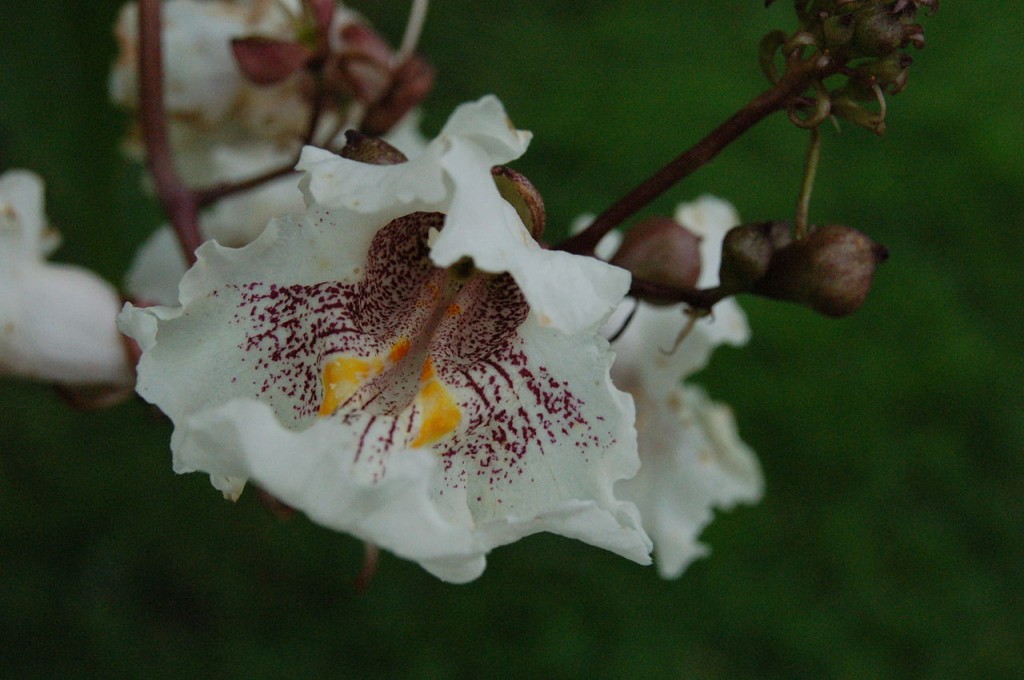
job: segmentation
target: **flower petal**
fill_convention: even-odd
[[[675,390],[660,398],[652,395],[638,399],[638,442],[644,458],[641,470],[635,478],[619,483],[616,489],[624,499],[633,500],[641,510],[645,528],[654,540],[656,562],[662,578],[677,578],[692,561],[707,554],[709,549],[698,541],[701,531],[713,519],[713,508],[729,509],[738,503],[753,503],[760,500],[763,490],[762,474],[754,454],[738,437],[734,420],[728,407],[713,403],[700,388],[687,387]]]
[[[437,266],[448,267],[468,257],[478,269],[493,273],[509,272],[520,286],[541,322],[572,334],[601,324],[629,288],[629,273],[596,260],[543,249],[535,242],[512,207],[499,195],[489,169],[518,157],[526,148],[530,134],[512,129],[499,100],[491,96],[458,108],[435,140],[418,156],[403,164],[371,167],[307,146],[297,167],[309,173],[304,181],[309,203],[377,214],[383,223],[414,211],[435,211],[448,214],[443,228],[432,245],[431,257]],[[573,290],[571,298],[563,292]]]
[[[541,530],[574,536],[645,563],[650,545],[634,507],[613,498],[612,485],[637,470],[631,400],[610,385],[608,344],[595,336],[574,337],[540,324],[511,278],[478,273],[469,277],[437,268],[429,256],[428,235],[445,221],[439,213],[413,213],[380,228],[377,216],[342,207],[329,209],[313,206],[307,213],[275,220],[252,245],[234,251],[210,243],[200,248],[198,264],[181,281],[181,308],[125,308],[121,327],[144,347],[137,390],[165,411],[176,424],[172,444],[178,471],[206,470],[218,488],[236,495],[245,476],[322,523],[346,530],[424,564],[430,571],[453,581],[476,577],[489,549]],[[434,507],[433,539],[394,524],[403,513],[382,510],[377,522],[373,487],[384,484],[381,493],[402,508]],[[429,485],[390,479],[394,465],[422,452],[430,452]],[[255,440],[242,431],[248,417],[272,418]],[[348,502],[345,489],[361,500]]]
[[[5,172],[0,178],[0,238],[4,239],[5,247],[10,252],[19,251],[21,257],[33,260],[39,260],[51,254],[61,242],[57,232],[48,228],[44,210],[44,187],[42,179],[31,171],[16,169]]]
[[[42,179],[33,173],[14,169],[0,176],[0,373],[69,385],[125,385],[130,383],[132,375],[123,343],[114,323],[120,300],[115,290],[98,276],[84,268],[48,263],[42,259],[58,242],[57,234],[46,227]]]

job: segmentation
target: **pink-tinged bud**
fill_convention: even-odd
[[[399,66],[392,75],[390,86],[368,110],[363,122],[363,129],[373,134],[383,134],[389,130],[412,109],[423,101],[433,88],[435,75],[435,71],[432,65],[422,58],[415,55]]]
[[[304,0],[305,7],[315,23],[315,29],[318,36],[326,36],[333,19],[337,4],[335,0]]]
[[[630,271],[636,278],[670,288],[681,289],[691,289],[695,287],[701,272],[700,238],[671,218],[663,217],[652,217],[639,222],[625,234],[622,244],[610,262]],[[645,301],[654,304],[671,304],[679,301],[672,299],[661,299],[645,297]]]
[[[344,25],[339,32],[347,53],[361,55],[366,59],[381,64],[389,64],[392,52],[387,42],[373,29],[363,24],[350,23]]]
[[[493,167],[491,172],[500,194],[516,211],[526,227],[534,238],[539,240],[543,234],[546,222],[546,212],[543,200],[540,193],[524,175],[504,166]]]
[[[255,85],[262,86],[272,85],[282,81],[303,68],[314,55],[310,49],[299,43],[258,36],[251,36],[232,40],[231,47],[236,61],[244,76]]]
[[[750,291],[770,298],[800,303],[826,316],[839,317],[852,313],[862,305],[871,287],[876,266],[888,257],[887,250],[856,229],[838,225],[828,225],[815,230],[805,238],[794,242],[776,252],[766,273]]]
[[[368,27],[360,24],[347,24],[340,30],[344,51],[330,55],[324,66],[324,82],[327,90],[350,96],[364,103],[371,104],[384,96],[391,80],[391,50],[387,43],[374,31]]]
[[[403,163],[409,159],[399,150],[381,139],[353,130],[345,131],[346,144],[340,152],[341,156],[348,159],[369,164],[388,165]]]
[[[728,291],[741,292],[751,290],[767,273],[776,252],[792,243],[794,238],[789,223],[767,221],[737,226],[730,230],[723,239],[721,262],[719,272],[720,285]]]

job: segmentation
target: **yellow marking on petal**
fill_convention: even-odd
[[[415,302],[416,307],[433,307],[437,302],[441,295],[441,287],[435,282],[431,280],[426,282],[426,294],[425,298],[422,297]]]
[[[356,392],[363,383],[381,372],[384,367],[383,361],[378,358],[366,359],[340,356],[332,360],[325,365],[323,373],[324,396],[319,411],[319,416],[327,416],[333,414],[337,408]]]
[[[455,430],[461,420],[461,411],[449,392],[443,384],[435,378],[430,378],[417,394],[417,402],[423,415],[420,429],[410,446],[419,447],[434,443]],[[429,358],[424,367],[425,371],[429,367],[432,376],[433,372]]]
[[[445,315],[447,317],[452,317],[457,316],[462,313],[462,309],[460,305],[456,303],[452,303],[446,308]]]
[[[422,368],[420,378],[420,382],[426,382],[433,378],[435,374],[433,367],[432,361],[429,356],[425,361]]]
[[[410,348],[410,343],[409,339],[405,337],[401,337],[392,347],[389,353],[388,358],[392,363],[396,363],[406,356]]]

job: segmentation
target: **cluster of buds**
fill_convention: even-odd
[[[395,54],[383,38],[361,21],[336,22],[337,8],[333,0],[304,0],[300,12],[292,19],[295,25],[294,38],[284,39],[262,35],[251,35],[232,40],[231,47],[240,70],[251,83],[258,86],[276,85],[299,73],[306,73],[315,97],[323,97],[327,103],[357,101],[366,108],[361,128],[371,134],[383,134],[423,100],[433,86],[434,69],[421,56]]]
[[[790,222],[766,221],[736,226],[726,233],[722,243],[717,287],[697,289],[702,272],[701,238],[678,222],[668,217],[650,217],[636,224],[626,235],[610,262],[630,271],[634,278],[633,295],[651,305],[668,305],[687,302],[698,316],[725,298],[744,293],[803,305],[824,316],[839,317],[851,314],[862,305],[871,288],[876,267],[888,258],[888,250],[852,227],[836,225],[810,227],[805,235],[797,236]]]
[[[885,94],[896,94],[906,87],[911,57],[902,50],[908,47],[924,48],[924,28],[915,21],[918,10],[923,6],[934,12],[938,7],[938,0],[796,0],[794,4],[801,27],[791,36],[776,30],[762,40],[760,57],[763,70],[772,81],[778,80],[779,74],[775,64],[776,53],[781,51],[789,67],[793,60],[800,60],[808,49],[813,51],[812,58],[824,56],[835,66],[835,72],[847,75],[844,86],[829,90],[821,81],[814,83],[815,98],[799,98],[790,108],[791,120],[802,127],[816,127],[830,116],[840,117],[880,134],[885,130]],[[878,111],[866,108],[866,104],[877,103]],[[766,0],[766,7],[775,1]]]
[[[814,229],[804,238],[796,239],[788,222],[763,222],[735,227],[724,237],[720,274],[721,290],[728,294],[748,292],[772,299],[793,302],[804,305],[823,315],[834,317],[847,316],[861,306],[870,290],[876,266],[889,257],[887,250],[856,229],[839,225],[829,225]]]

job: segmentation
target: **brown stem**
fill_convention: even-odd
[[[315,134],[320,122],[324,107],[324,94],[318,93],[312,100],[306,132],[302,140],[299,153],[291,160],[284,164],[242,181],[221,183],[210,187],[194,190],[193,194],[199,208],[205,207],[223,198],[256,188],[268,182],[288,175],[297,172],[294,167],[298,162],[302,147],[314,143]]]
[[[272,169],[243,181],[221,183],[210,187],[194,190],[194,196],[199,207],[205,207],[219,200],[229,196],[256,188],[268,182],[297,172],[294,167],[297,161],[293,160],[281,166]]]
[[[678,156],[598,216],[586,230],[562,242],[556,249],[579,254],[591,254],[603,236],[662,194],[676,183],[707,163],[723,149],[756,124],[772,113],[785,108],[792,98],[800,94],[813,82],[833,74],[839,66],[826,56],[821,55],[805,61],[797,62],[769,89],[756,97],[701,140]]]
[[[158,200],[169,218],[189,264],[195,264],[195,251],[202,242],[198,222],[198,203],[195,196],[181,180],[174,166],[164,106],[164,92],[161,35],[160,0],[140,0],[138,4],[140,116],[148,169],[153,177]]]
[[[696,309],[709,310],[720,301],[732,293],[720,286],[704,289],[679,288],[656,283],[633,277],[628,295],[640,299],[653,299],[661,301],[672,301],[685,303]]]

